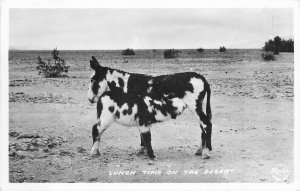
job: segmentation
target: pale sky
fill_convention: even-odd
[[[60,50],[66,49],[71,50],[75,49],[79,50],[88,49],[98,50],[103,49],[123,49],[127,48],[140,49],[157,49],[174,48],[181,49],[190,48],[192,49],[201,47],[206,48],[218,48],[223,45],[228,48],[261,48],[267,40],[277,35],[286,38],[293,38],[293,9],[277,9],[273,8],[263,9],[247,9],[243,8],[237,9],[202,9],[198,8],[196,9],[10,9],[9,42],[10,48],[15,49],[52,49],[56,47]]]

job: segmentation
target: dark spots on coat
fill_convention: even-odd
[[[128,115],[131,115],[132,113],[132,108],[129,108],[128,111]]]
[[[124,104],[128,105],[128,109],[123,110],[121,114],[120,111],[116,111],[115,116],[115,118],[120,118],[120,115],[131,115],[133,111],[132,110],[133,106],[137,104],[137,111],[138,111],[134,116],[134,120],[138,120],[139,125],[142,126],[148,126],[152,124],[160,122],[160,120],[158,120],[154,117],[159,113],[160,113],[166,117],[169,116],[173,119],[176,119],[179,114],[180,113],[177,113],[178,108],[173,106],[173,101],[166,98],[163,98],[160,100],[155,99],[150,97],[149,104],[151,105],[148,105],[154,109],[150,111],[149,111],[147,105],[144,100],[145,96],[138,96],[133,94],[129,94],[119,93],[109,91],[104,93],[103,96],[108,96],[116,103],[118,107],[122,108]]]
[[[129,79],[128,78],[127,89],[128,89],[127,92],[131,94],[141,95],[145,95],[147,94],[147,90],[149,87],[148,81],[152,79],[154,77],[143,74],[132,74],[131,72]]]
[[[131,94],[142,95],[148,95],[152,98],[160,100],[167,94],[166,98],[171,99],[176,97],[181,98],[185,97],[185,92],[189,91],[190,92],[194,92],[193,85],[189,82],[193,78],[201,79],[202,81],[206,82],[205,78],[201,75],[194,72],[188,72],[178,73],[166,75],[162,75],[154,77],[147,75],[143,74],[127,73],[123,71],[100,66],[96,69],[94,75],[91,80],[96,80],[92,88],[94,93],[98,92],[99,82],[106,78],[107,73],[113,74],[115,72],[119,73],[123,75],[130,74],[127,84],[127,93]],[[120,91],[123,92],[123,88],[126,86],[124,81],[122,78],[118,78],[117,81],[108,82],[109,90],[119,93]],[[117,83],[118,83],[120,87],[117,87]]]
[[[187,72],[156,76],[156,77],[151,76],[143,74],[127,73],[123,71],[115,69],[100,66],[96,59],[92,59],[90,63],[97,62],[98,67],[94,67],[95,75],[90,80],[96,80],[92,88],[94,93],[98,91],[99,86],[99,82],[106,78],[107,73],[113,74],[115,72],[119,73],[123,75],[130,74],[127,84],[127,92],[131,94],[142,95],[148,95],[152,98],[160,100],[167,94],[166,98],[171,99],[176,97],[181,98],[185,97],[185,92],[189,91],[190,92],[194,92],[193,85],[189,82],[193,78],[201,79],[202,81],[207,83],[205,78],[201,75],[197,73],[193,72]],[[108,83],[110,90],[116,92],[123,91],[123,87],[125,87],[125,83],[122,78],[118,78],[118,82],[113,81]],[[117,88],[117,83],[121,86]],[[151,91],[149,92],[146,91],[151,89]]]
[[[142,74],[130,74],[128,81],[127,87],[128,89],[128,93],[135,94],[143,95],[147,95],[154,99],[158,99],[159,100],[165,97],[166,94],[166,98],[171,99],[176,97],[181,98],[185,97],[185,92],[189,91],[190,92],[194,92],[193,86],[190,81],[193,77],[203,80],[205,78],[199,74],[192,72],[185,72],[183,73],[179,73],[167,75],[163,75],[154,77]],[[150,81],[153,83],[149,84],[149,82]]]
[[[134,104],[137,104],[138,100],[141,99],[138,95],[132,94],[125,94],[119,91],[120,92],[116,92],[110,91],[109,92],[105,92],[105,95],[107,95],[113,100],[114,100],[119,108],[123,108],[121,107],[125,104],[129,105],[128,106],[128,108],[133,108]],[[127,96],[124,96],[125,95]]]
[[[108,86],[110,90],[111,91],[116,93],[117,94],[123,93],[123,88],[121,87],[117,87],[117,85],[115,81],[111,81],[113,82],[108,82]]]
[[[117,81],[114,81],[108,82],[108,84],[110,91],[114,91],[118,92],[122,91],[123,93],[123,88],[125,85],[125,83],[123,79],[121,78],[117,78]],[[107,68],[107,72],[106,73],[108,72],[109,73],[112,75],[117,72],[118,73],[124,75],[129,74],[127,73],[126,72],[115,69]],[[117,83],[118,83],[120,87],[117,87]]]
[[[120,112],[118,111],[116,111],[115,116],[116,118],[120,118]]]
[[[119,73],[123,75],[127,74],[129,74],[125,72],[117,69],[108,68],[108,71],[112,74],[115,72]]]
[[[110,82],[109,81],[108,85],[111,90],[115,90],[117,87],[116,86],[116,82],[114,81]]]
[[[163,75],[155,77],[153,77],[153,82],[152,86],[153,88],[151,92],[154,92],[158,99],[162,98],[166,94],[168,99],[176,98],[174,97],[182,98],[185,96],[185,92],[188,91],[193,92],[194,90],[192,85],[190,81],[193,77],[197,78],[201,78],[201,75],[193,72],[187,72],[183,73],[179,73],[167,75]]]
[[[144,101],[144,98],[139,98],[138,103],[138,109],[137,116],[139,120],[139,125],[142,126],[148,126],[155,123],[159,122],[159,121],[155,119],[156,112],[155,110],[151,112],[148,111],[148,107]]]
[[[102,113],[103,107],[102,101],[98,101],[97,104],[97,118],[101,118],[100,117]],[[102,98],[102,97],[101,96],[101,98]]]
[[[110,106],[109,109],[109,110],[112,114],[114,111],[114,106]]]
[[[118,77],[118,81],[121,88],[125,87],[124,86],[124,82],[123,79],[119,78]]]
[[[154,107],[154,112],[153,110],[152,114],[155,115],[158,113],[155,111],[159,111],[165,116],[170,115],[172,119],[176,119],[176,118],[178,114],[176,113],[177,109],[177,108],[172,105],[172,101],[171,101],[167,99],[162,99],[164,100],[160,103],[162,103],[161,105],[154,102],[154,100],[150,100],[149,102],[152,107]]]

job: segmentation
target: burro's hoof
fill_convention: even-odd
[[[156,155],[152,155],[154,156],[148,158],[152,161],[157,161],[157,156]]]
[[[203,149],[202,156],[203,159],[207,159],[211,158],[211,152],[207,149]]]
[[[202,156],[202,159],[209,159],[210,157],[210,156],[205,154],[205,155]]]
[[[202,148],[198,148],[196,152],[195,151],[195,155],[200,156],[202,156],[202,151],[203,149]]]
[[[98,149],[96,150],[97,149],[92,149],[91,151],[91,155],[95,155],[94,156],[96,155],[100,155],[100,151]]]
[[[139,150],[138,149],[137,155],[140,155],[145,153],[146,149],[143,145]]]
[[[149,160],[148,163],[148,165],[154,165],[154,161],[153,160]]]

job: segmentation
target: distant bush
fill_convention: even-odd
[[[219,48],[219,51],[222,52],[226,52],[226,50],[225,46],[223,46]]]
[[[263,48],[264,51],[270,51],[274,53],[275,54],[279,54],[279,52],[294,52],[294,40],[292,39],[286,40],[282,39],[278,36],[277,36],[272,40],[271,38],[269,41],[265,42],[265,46]]]
[[[128,48],[128,49],[122,51],[122,55],[135,55],[135,53],[133,49]]]
[[[164,52],[164,58],[167,59],[178,58],[179,52],[180,54],[180,51],[173,49],[166,49]]]
[[[123,63],[128,63],[129,61],[128,60],[124,58]]]
[[[199,48],[198,47],[197,52],[203,52],[205,50],[203,48]]]
[[[69,66],[66,66],[65,60],[61,58],[60,59],[59,52],[56,47],[52,52],[51,54],[54,61],[52,63],[49,58],[47,61],[48,62],[43,61],[41,57],[39,56],[38,55],[37,62],[38,66],[35,68],[40,72],[37,74],[47,77],[61,77],[65,76],[69,69]]]
[[[262,55],[261,55],[263,59],[263,60],[268,61],[275,60],[275,57],[273,53],[269,51],[267,52],[262,53]]]

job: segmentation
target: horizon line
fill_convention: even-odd
[[[57,49],[60,51],[121,51],[127,49],[127,48],[123,49]],[[131,48],[128,49],[139,50],[165,50],[169,49],[182,50],[197,50],[198,48],[147,48],[139,48],[137,49]],[[51,51],[55,48],[51,49],[23,49],[9,48],[8,51]],[[262,49],[262,47],[260,48],[228,48],[224,47],[228,50],[237,50],[237,49],[241,50],[258,49]],[[217,48],[207,48],[199,47],[199,48],[203,48],[205,50],[217,50],[221,47]]]

